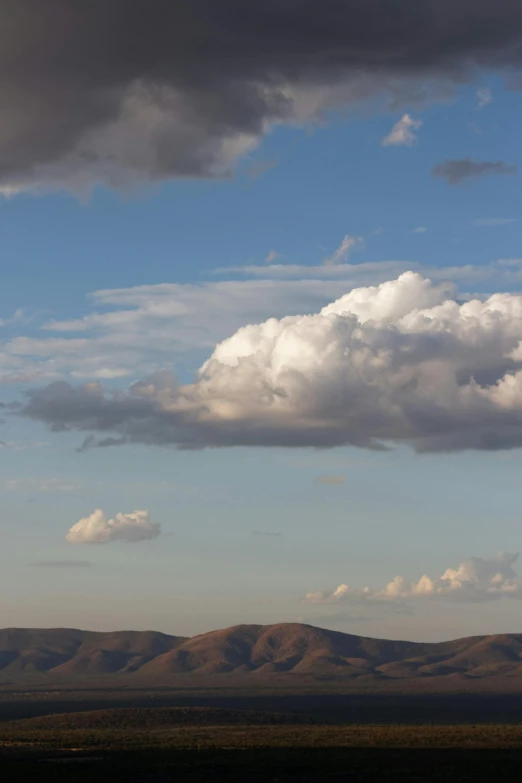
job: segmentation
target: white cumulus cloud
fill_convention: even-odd
[[[342,583],[335,590],[311,592],[304,597],[303,602],[313,604],[380,604],[401,601],[433,599],[455,600],[461,602],[487,602],[505,598],[522,599],[522,583],[513,567],[518,558],[518,553],[503,553],[488,559],[474,557],[464,560],[455,568],[448,568],[438,579],[424,575],[416,582],[397,576],[382,588],[358,588]]]
[[[66,537],[68,542],[74,544],[104,544],[116,541],[137,542],[156,538],[161,534],[160,524],[149,522],[149,512],[145,510],[138,510],[128,513],[117,513],[113,519],[107,519],[102,509],[97,509],[89,516],[78,521],[69,531]]]
[[[402,117],[393,127],[390,133],[385,137],[381,141],[382,146],[412,146],[417,140],[416,131],[423,125],[422,120],[412,118],[411,115],[406,113]]]
[[[457,451],[467,449],[504,449],[522,446],[522,295],[495,294],[485,300],[456,301],[452,284],[435,283],[415,272],[406,272],[397,279],[376,286],[354,289],[312,315],[290,316],[245,326],[217,346],[192,383],[180,386],[169,372],[162,371],[132,385],[128,391],[108,392],[98,381],[75,387],[62,381],[32,392],[22,414],[47,423],[53,429],[104,433],[99,445],[114,445],[128,441],[195,448],[240,445],[332,447],[345,444],[382,449],[394,443],[407,443],[418,451]]]

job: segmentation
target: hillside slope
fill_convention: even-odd
[[[187,640],[183,637],[176,637],[154,632],[142,632],[126,631],[105,633],[84,631],[73,629],[0,629],[0,671],[12,673],[18,672],[51,671],[65,675],[88,674],[97,674],[134,671],[152,659],[172,649]]]
[[[256,625],[241,625],[200,635],[190,639],[153,632],[126,631],[105,633],[66,629],[0,629],[0,672],[18,677],[29,672],[46,672],[70,678],[85,675],[118,674],[165,680],[177,675],[211,675],[233,673],[253,673],[261,677],[283,672],[319,678],[409,679],[451,675],[478,678],[497,676],[522,677],[522,633],[468,638],[442,643],[419,643],[374,639],[317,628],[302,624],[287,623],[268,626]]]

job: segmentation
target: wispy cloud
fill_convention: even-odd
[[[450,185],[456,185],[470,179],[476,179],[484,176],[499,175],[509,175],[517,172],[517,166],[508,164],[501,160],[497,161],[489,161],[473,160],[469,157],[461,159],[448,159],[436,165],[432,170],[432,176],[436,178],[443,179]]]
[[[216,270],[216,274],[224,274],[231,272],[254,278],[265,278],[277,281],[309,281],[315,286],[326,280],[337,281],[340,288],[344,287],[345,292],[363,285],[376,285],[410,270],[418,271],[433,280],[452,280],[459,284],[466,285],[489,281],[493,287],[508,286],[518,281],[505,268],[503,264],[497,261],[479,265],[467,264],[452,266],[426,266],[402,260],[367,262],[355,264],[346,263],[330,266],[316,266],[292,264],[277,264],[269,267],[260,264]]]
[[[422,234],[427,232],[427,228],[424,226],[419,226],[411,231],[412,234]]]
[[[345,475],[324,475],[326,476],[321,476],[316,479],[316,483],[330,485],[339,485],[345,483]]]
[[[83,486],[83,482],[76,480],[69,481],[57,478],[42,478],[24,477],[22,478],[9,478],[3,479],[2,485],[4,490],[13,492],[24,491],[29,491],[43,493],[74,493],[80,491]]]
[[[184,361],[188,351],[209,351],[215,344],[249,322],[314,310],[345,291],[343,283],[336,281],[317,281],[307,280],[282,282],[278,280],[226,281],[197,284],[163,284],[99,291],[89,296],[88,314],[67,320],[50,321],[44,324],[40,334],[20,334],[4,342],[0,356],[0,384],[34,384],[58,379],[68,375],[76,379],[109,380],[150,372],[177,359]],[[282,265],[262,264],[265,269]]]
[[[278,162],[276,159],[269,159],[271,160],[258,161],[244,168],[244,173],[253,180],[257,179],[261,177],[270,170],[276,166],[277,166]]]
[[[416,131],[420,129],[423,124],[421,120],[412,118],[411,115],[406,113],[401,118],[393,127],[390,133],[385,137],[381,141],[382,146],[413,146],[417,139]]]
[[[352,250],[360,246],[364,243],[364,239],[359,236],[349,235],[345,235],[340,245],[332,254],[323,260],[323,264],[326,266],[335,266],[346,263]]]
[[[4,327],[22,324],[27,324],[32,322],[36,318],[37,314],[36,312],[26,310],[25,308],[19,308],[14,311],[13,315],[6,318],[0,318],[0,327]]]
[[[49,443],[42,441],[21,441],[9,440],[7,441],[0,441],[0,449],[8,449],[17,452],[21,451],[25,451],[35,449],[40,449],[48,447]]]
[[[484,108],[492,102],[493,97],[491,89],[487,87],[482,87],[477,90],[476,94],[477,100],[477,108],[480,110]]]
[[[271,249],[265,258],[264,261],[265,264],[270,264],[274,262],[276,260],[281,257],[280,253],[273,249]]]

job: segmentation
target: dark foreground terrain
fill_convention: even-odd
[[[95,781],[99,783],[125,781],[184,781],[191,782],[225,781],[243,783],[358,781],[369,783],[380,781],[443,781],[447,783],[482,780],[519,781],[522,762],[522,726],[518,725],[372,725],[326,725],[287,715],[208,709],[131,709],[54,716],[3,723],[0,727],[0,768],[2,781]]]
[[[263,713],[291,714],[323,724],[350,724],[369,725],[392,724],[522,724],[522,690],[519,683],[507,677],[471,683],[467,688],[449,678],[430,679],[413,689],[402,682],[381,684],[380,688],[354,683],[325,683],[292,681],[266,682],[234,679],[224,682],[222,677],[204,681],[193,677],[169,686],[137,687],[122,684],[121,677],[84,680],[79,688],[77,680],[43,685],[34,682],[0,687],[0,727],[9,721],[53,715],[111,709],[178,708],[202,708]]]
[[[242,625],[189,639],[150,632],[99,633],[66,629],[8,629],[0,632],[0,783],[33,781],[158,782],[297,783],[341,781],[418,783],[480,781],[518,781],[522,779],[522,634],[476,637],[435,644],[390,641],[347,635],[294,623],[270,626]]]

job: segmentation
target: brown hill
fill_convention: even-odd
[[[418,646],[412,643],[377,640],[330,631],[300,624],[281,624],[272,626],[242,625],[201,635],[187,641],[180,647],[155,658],[143,668],[143,672],[158,673],[168,673],[197,672],[201,674],[211,674],[235,671],[265,673],[290,671],[303,674],[337,673],[341,675],[366,672],[380,663],[415,653]]]
[[[16,676],[28,672],[45,672],[73,678],[82,675],[123,674],[165,681],[176,675],[212,675],[230,673],[252,673],[259,677],[268,677],[275,673],[289,673],[294,677],[301,675],[315,678],[380,680],[422,678],[451,675],[472,678],[499,676],[522,677],[522,634],[475,637],[440,643],[419,643],[374,639],[336,632],[301,624],[288,623],[268,626],[242,625],[197,636],[190,639],[153,632],[123,632],[103,633],[65,629],[36,630],[28,629],[7,629],[0,632],[0,671]]]
[[[52,671],[63,675],[96,674],[134,671],[152,659],[172,649],[185,641],[185,637],[176,637],[154,632],[141,632],[127,631],[106,633],[83,631],[72,629],[6,629],[0,631],[0,670],[11,673],[25,671]]]

